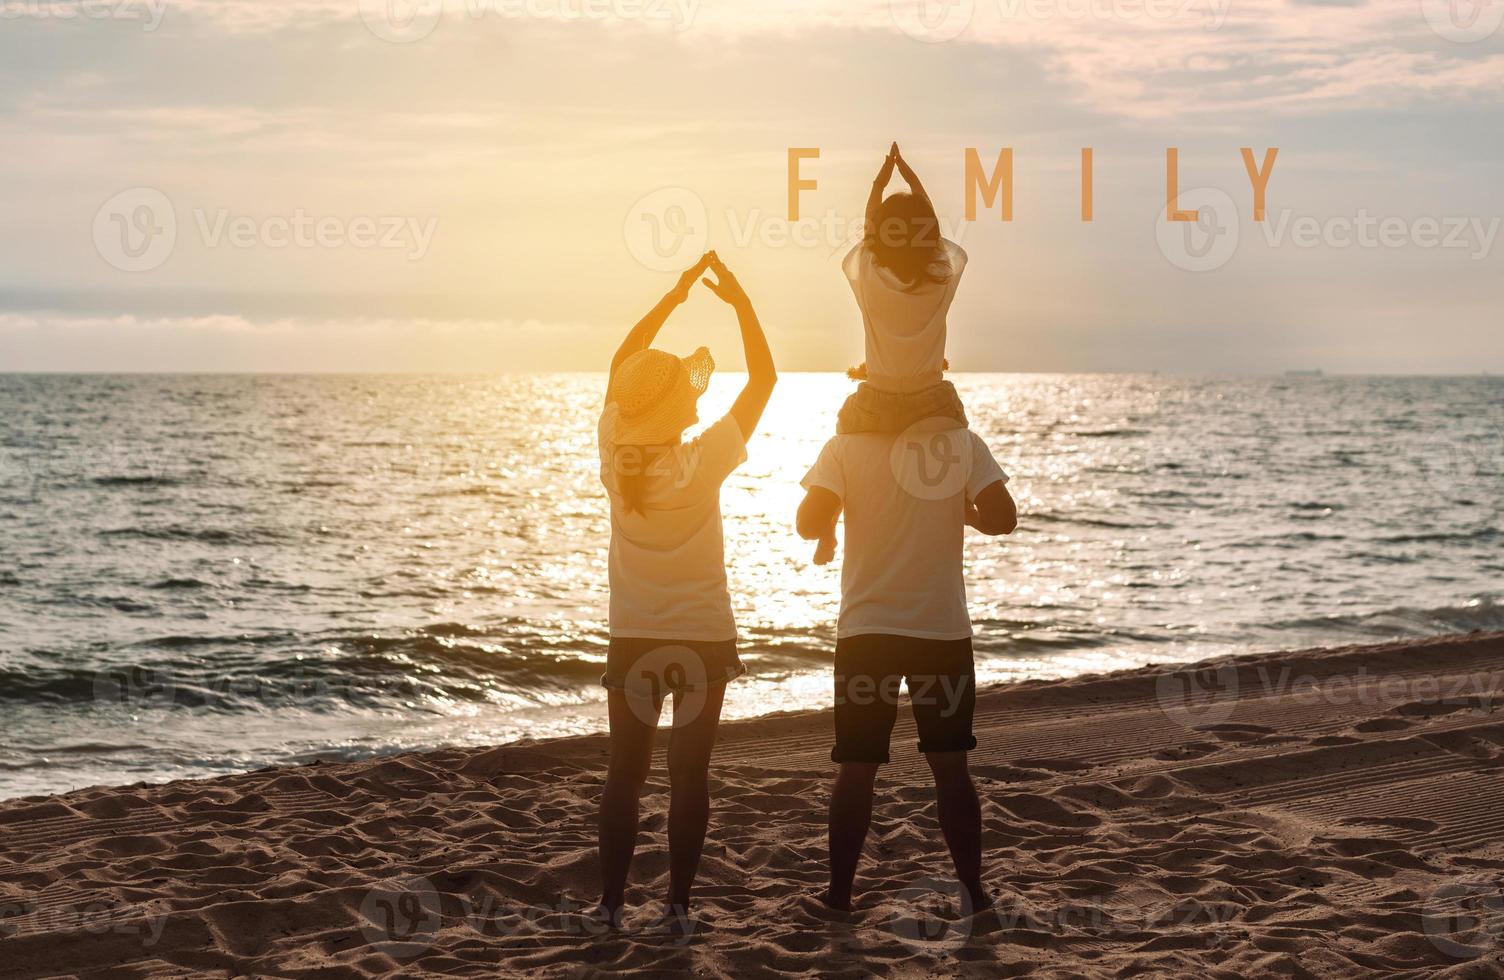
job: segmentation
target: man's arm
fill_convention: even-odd
[[[998,480],[981,490],[974,501],[968,499],[966,503],[966,523],[983,534],[994,536],[1011,534],[1017,528],[1017,512],[1016,505],[1003,480]]]
[[[809,488],[798,509],[796,523],[796,530],[800,537],[806,540],[816,540],[833,536],[842,508],[840,498],[833,492],[823,487],[816,486]]]

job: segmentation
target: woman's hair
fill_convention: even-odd
[[[651,471],[661,454],[667,447],[630,445],[617,445],[612,447],[612,463],[618,494],[621,498],[626,513],[645,513],[644,500]]]
[[[929,200],[908,192],[899,192],[888,197],[879,204],[874,221],[866,228],[864,240],[878,265],[890,271],[909,289],[914,289],[925,283],[942,284],[948,282],[953,273],[944,249],[937,216]]]

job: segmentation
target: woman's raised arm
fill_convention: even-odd
[[[673,310],[687,299],[688,292],[694,283],[709,267],[714,253],[706,252],[695,265],[682,273],[677,283],[631,330],[616,352],[611,363],[609,377],[613,379],[620,365],[631,355],[649,347]]]
[[[745,441],[752,437],[777,381],[776,367],[766,337],[750,300],[736,278],[712,252],[709,270],[716,276],[715,282],[707,277],[703,283],[736,310],[741,331],[748,373],[747,384],[734,403],[730,413],[736,421]]]

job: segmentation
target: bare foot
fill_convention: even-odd
[[[694,936],[700,923],[692,917],[687,906],[669,903],[664,906],[659,917],[642,930],[645,935],[667,937],[681,943],[686,942]]]
[[[852,904],[850,894],[840,898],[828,890],[820,895],[821,902],[830,909],[841,912],[850,912],[852,908]]]
[[[603,901],[587,914],[587,918],[593,923],[615,930],[622,929],[623,905],[619,904],[612,906]]]
[[[963,911],[972,915],[989,910],[993,907],[994,902],[991,896],[980,882],[962,884],[966,894],[968,905]]]

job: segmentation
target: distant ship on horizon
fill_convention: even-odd
[[[1288,377],[1320,377],[1324,376],[1324,371],[1318,367],[1313,369],[1297,369],[1287,370],[1283,373]]]

